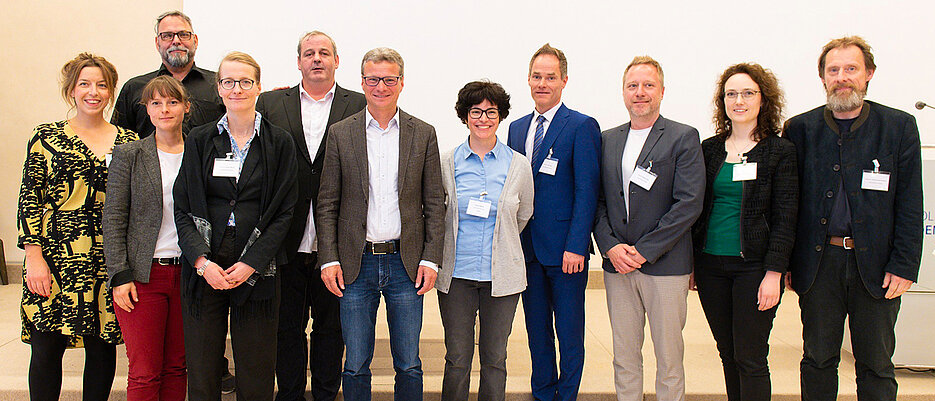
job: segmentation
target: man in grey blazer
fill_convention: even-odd
[[[603,258],[604,280],[613,335],[615,380],[618,401],[643,400],[642,350],[645,321],[648,317],[657,363],[656,398],[661,401],[683,400],[685,393],[683,360],[684,346],[681,333],[686,321],[687,300],[692,262],[691,226],[701,213],[705,183],[705,170],[698,131],[692,127],[660,117],[659,110],[664,92],[663,72],[658,62],[647,56],[635,57],[625,70],[623,80],[623,96],[631,121],[602,133],[602,188],[597,207],[594,235]]]
[[[289,131],[295,141],[298,170],[297,188],[299,195],[292,224],[283,246],[289,258],[288,264],[282,267],[276,370],[278,392],[276,401],[304,401],[307,382],[306,369],[310,370],[312,399],[319,401],[333,401],[337,396],[341,381],[341,371],[344,348],[341,332],[338,298],[328,291],[321,280],[317,262],[317,239],[313,214],[320,184],[327,130],[333,124],[362,110],[366,105],[364,97],[361,93],[348,90],[335,83],[335,72],[340,63],[334,40],[322,31],[311,31],[299,38],[297,64],[302,74],[302,82],[291,88],[266,92],[259,96],[256,109],[268,121]],[[313,320],[310,339],[306,338],[306,329],[310,316]]]
[[[341,323],[346,350],[343,378],[343,397],[347,401],[370,400],[371,375],[369,365],[373,355],[376,312],[382,295],[386,301],[387,317],[396,378],[395,400],[422,400],[422,370],[419,355],[419,339],[422,323],[423,295],[433,287],[442,257],[445,209],[438,147],[434,127],[398,109],[397,102],[404,85],[402,57],[393,49],[377,48],[366,53],[361,64],[361,84],[367,103],[364,110],[334,125],[329,132],[322,175],[329,178],[321,183],[316,220],[322,280],[330,291],[340,298]]]

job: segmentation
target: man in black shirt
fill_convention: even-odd
[[[921,154],[919,131],[914,118],[907,113],[863,99],[876,67],[869,45],[860,37],[853,36],[833,40],[825,45],[819,60],[819,74],[827,92],[827,104],[794,117],[788,121],[783,134],[795,144],[799,163],[800,200],[796,239],[789,268],[792,288],[798,293],[803,327],[804,353],[801,365],[801,392],[803,400],[833,400],[837,397],[839,364],[845,318],[849,323],[855,365],[858,400],[896,401],[897,387],[892,359],[896,344],[895,328],[901,296],[918,278],[923,240]]]
[[[195,126],[214,121],[225,112],[217,92],[215,72],[199,68],[194,65],[194,58],[198,43],[198,37],[193,32],[190,18],[179,11],[169,11],[159,16],[156,21],[156,29],[155,45],[163,61],[158,70],[131,79],[126,82],[115,103],[115,110],[111,120],[112,123],[138,133],[141,138],[151,134],[155,131],[144,105],[140,104],[142,89],[149,81],[157,76],[170,74],[181,82],[188,91],[191,98],[192,107],[183,127],[185,133]]]

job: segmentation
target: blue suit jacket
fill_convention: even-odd
[[[527,261],[535,259],[545,266],[561,266],[565,250],[585,257],[587,261],[591,242],[590,238],[600,186],[600,162],[601,140],[599,125],[595,119],[568,108],[562,104],[556,113],[543,139],[543,150],[531,163],[534,176],[535,193],[533,217],[521,234],[522,244]],[[511,123],[509,129],[508,146],[526,156],[525,144],[533,114],[531,113]],[[559,162],[554,176],[538,172],[549,151]]]

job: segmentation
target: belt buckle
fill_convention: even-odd
[[[384,251],[378,252],[377,253],[376,246],[378,244],[384,245],[387,243],[385,242],[381,242],[377,243],[372,241],[371,246],[371,250],[373,255],[385,255],[389,253]]]
[[[851,250],[854,248],[848,246],[847,243],[850,240],[852,240],[852,237],[847,236],[842,238],[842,247],[846,250]]]
[[[167,258],[156,258],[156,261],[158,265],[165,266],[169,264],[163,262]]]

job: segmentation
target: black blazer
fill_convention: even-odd
[[[886,290],[882,285],[884,273],[889,272],[907,280],[917,281],[921,259],[923,236],[923,204],[920,135],[914,118],[911,114],[865,100],[860,114],[848,134],[841,136],[829,110],[822,106],[794,117],[787,122],[784,135],[796,145],[800,190],[800,204],[796,240],[790,266],[793,288],[800,293],[806,293],[814,282],[823,250],[827,247],[828,222],[839,180],[843,176],[844,187],[851,213],[851,224],[857,264],[863,284],[872,296],[882,298]],[[890,172],[889,191],[861,190],[862,170],[872,170],[874,158],[880,163],[880,170]]]
[[[310,155],[305,138],[301,113],[300,90],[298,85],[291,88],[261,93],[259,97],[256,107],[265,120],[288,131],[291,135],[297,150],[296,155],[298,171],[297,182],[298,198],[295,206],[293,220],[283,244],[283,250],[290,259],[297,251],[305,230],[311,202],[318,197],[322,167],[329,129],[334,124],[364,109],[366,102],[364,96],[360,93],[348,90],[336,85],[330,113],[321,144],[316,155]]]
[[[757,163],[757,179],[743,182],[741,213],[741,255],[745,261],[762,262],[764,269],[781,273],[787,270],[794,241],[795,223],[798,207],[798,180],[796,166],[795,146],[787,139],[773,135],[762,139],[746,154],[748,163]],[[692,229],[696,260],[705,247],[707,231],[713,204],[713,182],[726,160],[725,141],[722,137],[714,136],[702,142],[706,171],[706,188],[702,213]]]

